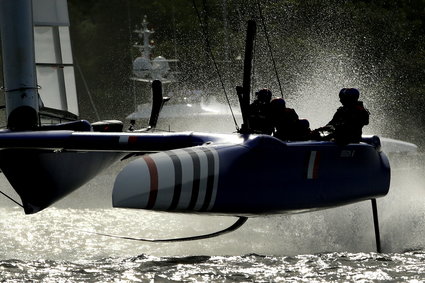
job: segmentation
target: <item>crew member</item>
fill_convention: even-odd
[[[354,88],[343,88],[339,93],[340,102],[341,102],[343,106],[338,108],[331,121],[324,127],[315,130],[314,132],[321,131],[327,131],[331,133],[326,139],[333,140],[339,144],[344,145],[350,143],[357,143],[361,141],[362,127],[369,124],[369,111],[363,106],[363,102],[358,100],[360,94],[358,90]]]
[[[249,109],[249,125],[252,133],[260,134],[264,134],[271,135],[273,131],[273,125],[271,121],[270,112],[270,103],[272,96],[272,92],[268,89],[264,88],[255,93],[256,99],[250,104]]]
[[[273,124],[274,130],[273,136],[274,136],[284,141],[295,141],[308,140],[310,132],[309,123],[305,118],[300,120],[295,110],[291,108],[286,107],[285,99],[281,98],[276,98],[271,101],[270,106],[271,119]]]

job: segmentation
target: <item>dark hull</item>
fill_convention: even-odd
[[[305,211],[340,205],[386,195],[390,184],[390,168],[386,155],[380,151],[379,137],[364,138],[364,143],[339,146],[331,142],[312,141],[287,143],[270,136],[244,135],[228,135],[197,133],[114,133],[55,131],[40,132],[5,132],[0,135],[0,167],[22,199],[26,213],[34,213],[50,205],[79,187],[126,154],[146,154],[128,164],[118,175],[114,184],[113,197],[113,206],[177,212],[227,214],[231,215],[264,214]]]
[[[57,152],[49,150],[21,149],[6,149],[0,151],[0,168],[22,200],[25,212],[28,214],[35,213],[49,206],[58,200],[64,197],[84,184],[120,158],[124,154],[112,152]]]
[[[250,139],[240,144],[224,144],[208,145],[163,152],[141,158],[129,164],[118,176],[114,185],[113,200],[114,206],[165,211],[210,213],[240,215],[297,212],[336,206],[386,195],[390,184],[390,167],[386,156],[372,145],[364,143],[339,146],[331,142],[299,142],[285,143],[271,137],[264,136]]]

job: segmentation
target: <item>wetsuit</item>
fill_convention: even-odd
[[[249,106],[249,122],[250,128],[253,133],[260,134],[264,134],[271,135],[273,131],[273,125],[271,121],[270,114],[270,103],[262,103],[256,100]]]
[[[324,128],[333,128],[333,132],[331,136],[337,143],[341,144],[356,143],[360,142],[362,133],[362,127],[369,124],[369,111],[363,106],[363,102],[357,101],[358,102],[338,108],[332,119]]]
[[[274,136],[282,140],[289,141],[300,140],[299,133],[299,119],[297,114],[294,109],[290,108],[285,108],[279,111],[281,112],[274,118],[274,122],[275,128]]]

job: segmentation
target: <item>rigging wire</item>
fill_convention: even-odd
[[[82,80],[87,93],[89,97],[90,103],[96,116],[96,117],[99,121],[101,120],[97,109],[95,105],[94,101],[88,86],[87,82],[80,66],[78,63],[78,62],[74,55],[75,66],[76,66]]]
[[[128,30],[130,39],[130,43],[133,43],[133,32],[131,27],[132,23],[131,19],[130,6],[129,1],[127,0],[127,10],[128,26]],[[131,80],[132,84],[132,90],[134,106],[134,111],[137,111],[137,102],[136,89],[136,85],[135,81]],[[134,54],[133,51],[133,46],[130,46],[130,57],[131,55],[130,61],[131,67],[133,63]]]
[[[13,202],[19,206],[23,208],[23,205],[18,202],[6,194],[4,192],[0,191],[1,194]]]
[[[254,97],[255,92],[254,87],[256,85],[255,68],[256,64],[255,62],[256,56],[256,51],[257,37],[255,37],[253,42],[252,61],[251,79],[250,90],[250,97]],[[243,7],[246,6],[246,2],[243,0],[239,0],[241,1],[237,4],[239,8],[237,9],[237,13],[239,25],[239,31],[242,32],[246,32],[246,27],[243,25],[244,19],[242,19],[246,17],[246,11],[242,17],[241,10],[244,10]]]
[[[237,131],[239,131],[239,127],[237,123],[236,119],[227,94],[225,86],[216,61],[212,51],[208,36],[206,30],[205,26],[201,18],[200,12],[199,11],[196,5],[196,0],[193,0],[193,5],[195,9],[198,19],[200,23],[202,33],[206,42],[207,51],[210,56],[218,76],[228,105],[231,112],[232,117]],[[204,4],[204,11],[205,9],[205,2],[203,2]]]
[[[257,37],[255,37],[253,47],[253,49],[252,54],[253,52],[252,61],[252,66],[251,83],[251,97],[254,97],[255,93],[254,86],[256,83],[255,71],[257,70],[255,69],[256,63],[256,53],[257,41]],[[258,85],[257,86],[258,88]]]
[[[179,74],[179,63],[177,58],[179,58],[177,46],[177,32],[176,15],[175,6],[175,2],[173,2],[172,9],[172,19],[173,33],[173,37],[174,53],[174,58],[177,60],[175,66],[175,73],[178,74]]]
[[[266,39],[269,50],[273,65],[277,81],[278,81],[279,88],[280,90],[281,96],[283,99],[283,92],[279,76],[277,70],[276,63],[273,54],[273,52],[269,38],[267,29],[264,18],[262,12],[261,3],[260,5],[260,0],[257,0],[257,4],[259,12],[259,14],[262,24]]]

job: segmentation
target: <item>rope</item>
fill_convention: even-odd
[[[217,64],[214,55],[213,55],[211,47],[208,36],[199,11],[197,7],[195,1],[197,0],[193,0],[193,5],[195,9],[198,19],[200,23],[202,33],[206,42],[207,51],[211,58],[216,71],[218,76],[228,105],[231,112],[232,117],[237,131],[239,131],[239,127],[238,125],[229,100],[224,83]],[[205,0],[204,1],[204,11],[205,9]]]
[[[3,87],[0,88],[5,92],[11,92],[18,91],[27,90],[40,89],[41,87],[37,85],[37,87],[23,87],[12,89],[7,89]]]
[[[259,14],[262,24],[266,39],[271,57],[275,73],[278,83],[281,94],[282,99],[283,97],[283,92],[279,76],[277,70],[276,63],[274,58],[272,49],[269,38],[268,33],[265,22],[262,12],[261,3],[260,5],[260,0],[257,0],[258,10],[259,10]]]
[[[87,93],[89,97],[90,103],[96,116],[96,117],[99,121],[101,120],[98,112],[93,99],[87,83],[83,73],[75,57],[74,56],[75,66],[76,66],[82,80]]]
[[[258,88],[258,86],[256,78],[256,67],[255,69],[256,63],[256,54],[257,40],[257,36],[254,40],[253,50],[252,65],[251,83],[251,98],[254,97],[256,91],[254,89],[256,84]]]
[[[127,11],[128,25],[128,29],[130,41],[131,45],[133,42],[133,32],[131,26],[132,22],[131,20],[130,5],[128,0],[127,1]],[[132,86],[132,90],[134,106],[134,111],[137,111],[137,104],[136,89],[136,85],[135,81],[131,80]],[[132,66],[134,55],[132,46],[130,46],[130,57],[131,55],[130,62],[130,66]]]
[[[13,202],[19,206],[23,208],[23,205],[18,202],[6,194],[4,192],[0,191],[1,194]]]

